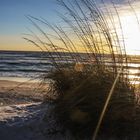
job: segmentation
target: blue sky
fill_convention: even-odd
[[[62,11],[62,7],[61,7],[57,4],[56,0],[0,0],[0,50],[36,50],[38,49],[32,46],[21,37],[23,37],[23,33],[28,33],[27,27],[32,30],[33,26],[30,21],[26,18],[27,15],[31,15],[35,17],[42,17],[44,18],[51,23],[59,23],[60,19],[58,16],[56,11],[63,13]],[[135,49],[137,50],[139,46],[140,42],[132,40],[133,38],[131,40],[127,41],[127,45],[128,43],[130,44],[134,41],[136,45]],[[111,0],[95,0],[100,3],[102,1],[103,1],[109,4],[109,1]],[[117,3],[121,4],[120,3],[128,0],[113,0],[116,1],[120,1]],[[131,32],[133,33],[130,32],[130,34],[134,33],[135,35],[135,31]],[[130,21],[133,19],[129,18],[128,20]],[[133,26],[130,27],[133,29]],[[133,46],[128,45],[131,47]],[[135,23],[132,24],[135,25]],[[73,0],[69,0],[71,1]]]
[[[29,15],[31,15],[37,17],[42,17],[49,21],[54,23],[57,22],[58,18],[56,11],[57,10],[59,11],[58,5],[56,2],[56,0],[0,0],[0,50],[13,49],[15,49],[20,43],[21,41],[22,46],[28,44],[25,44],[21,34],[24,33],[28,32],[27,31],[26,27],[30,28],[32,26],[28,19],[24,16]],[[18,48],[21,50],[22,50],[22,48]]]
[[[27,26],[28,26],[29,22],[25,17],[25,15],[31,15],[36,17],[40,17],[41,16],[48,20],[48,21],[57,22],[58,18],[56,12],[55,14],[55,10],[60,10],[60,7],[57,5],[56,0],[0,0],[0,35],[7,35],[20,33],[25,31],[24,27]],[[96,1],[101,1],[99,0],[98,0]],[[109,1],[107,0],[106,0],[104,1]]]
[[[56,0],[0,0],[0,29],[1,33],[0,34],[11,34],[24,31],[24,27],[30,22],[26,19],[25,15],[31,15],[37,17],[41,16],[45,18],[49,21],[55,21],[55,14],[54,10],[57,9],[57,5],[54,1]]]

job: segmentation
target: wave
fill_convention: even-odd
[[[41,53],[43,52],[26,52],[8,51],[0,51],[0,76],[3,77],[7,76],[12,77],[36,77],[36,75],[43,74],[47,74],[50,70],[54,68],[51,57],[49,56],[47,52]],[[52,53],[53,58],[54,58],[57,63],[62,63],[64,64],[68,62],[69,63],[73,63],[73,59],[69,56],[73,55],[68,53],[68,54],[63,55],[61,54],[62,57],[60,59],[56,53]],[[140,72],[137,68],[140,68],[140,63],[128,63],[128,65],[127,65],[130,69],[129,68],[130,75],[134,75],[133,76]],[[109,56],[106,56],[106,64],[111,66],[112,64],[110,63]],[[87,57],[83,54],[80,55],[83,59]],[[117,65],[119,66],[120,64],[118,63]],[[132,78],[132,76],[129,77]],[[77,54],[72,54],[75,55]]]

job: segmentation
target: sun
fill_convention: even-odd
[[[123,37],[122,37],[124,41],[124,43],[126,50],[127,54],[131,54],[135,55],[140,54],[140,24],[139,17],[140,15],[137,15],[133,13],[128,13],[126,14],[128,15],[124,14],[120,16],[121,29],[121,31],[122,29],[121,34]],[[120,30],[118,30],[118,34],[120,34]]]

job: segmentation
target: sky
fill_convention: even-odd
[[[0,0],[0,50],[16,50],[23,51],[21,50],[32,51],[36,51],[39,49],[38,48],[30,44],[30,43],[23,39],[23,34],[24,34],[28,33],[28,29],[32,29],[34,27],[33,26],[30,21],[25,16],[30,15],[36,17],[42,17],[51,23],[58,23],[60,19],[57,14],[57,11],[61,13],[63,11],[60,7],[56,2],[56,0]],[[122,18],[122,24],[124,29],[124,33],[126,37],[125,42],[126,40],[126,44],[128,47],[129,52],[133,52],[130,50],[136,50],[137,53],[140,49],[140,39],[138,38],[140,35],[140,31],[138,31],[140,28],[135,24],[137,19],[135,17],[126,15],[126,16]],[[123,6],[122,1],[124,2],[128,0],[116,0],[119,4]],[[110,0],[104,0],[108,6]],[[96,0],[98,3],[103,0]],[[138,18],[140,19],[140,15]]]
[[[31,15],[37,17],[42,17],[49,21],[50,22],[57,22],[58,18],[56,15],[56,10],[58,9],[58,5],[57,5],[55,0],[0,0],[0,50],[32,50],[32,49],[36,50],[37,48],[30,46],[22,37],[23,37],[23,33],[27,33],[27,27],[32,29],[32,25],[26,17],[27,15]]]

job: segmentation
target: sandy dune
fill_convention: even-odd
[[[49,86],[47,84],[41,85],[41,87],[39,83],[23,83],[12,81],[0,80],[0,140],[56,140],[60,139],[65,140],[65,135],[62,134],[64,131],[58,124],[53,117],[51,110],[52,106],[51,103],[42,103],[43,97],[45,93],[46,95],[46,90]]]

